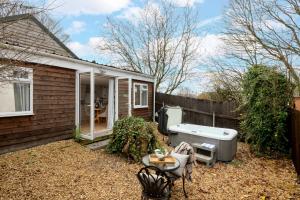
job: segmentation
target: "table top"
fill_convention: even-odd
[[[176,161],[175,164],[154,164],[149,162],[149,156],[151,155],[145,155],[142,159],[142,163],[146,166],[153,166],[157,167],[161,170],[165,172],[168,172],[173,171],[179,168],[180,166],[180,161],[176,158],[175,157]]]

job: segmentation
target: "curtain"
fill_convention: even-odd
[[[135,85],[135,90],[134,88],[135,96],[135,105],[141,105],[140,98],[141,93],[141,89],[140,85]]]
[[[22,111],[30,111],[30,83],[14,83],[14,87],[15,105],[15,111],[19,112]]]

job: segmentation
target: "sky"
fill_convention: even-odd
[[[145,6],[145,0],[75,0],[54,0],[56,1],[49,0],[48,3],[54,8],[51,12],[54,18],[60,21],[60,23],[65,32],[70,36],[70,40],[67,45],[76,55],[83,59],[91,61],[95,60],[97,63],[110,64],[110,60],[97,51],[97,46],[100,45],[103,40],[103,32],[107,17],[130,19],[134,18],[136,13]],[[225,11],[230,0],[189,0],[188,5],[196,8],[199,13],[198,23],[202,31],[199,33],[202,38],[201,47],[201,54],[204,59],[215,56],[218,52],[221,41],[219,37],[222,31],[222,15]],[[188,81],[182,86],[187,86],[196,93],[203,91],[207,87],[203,87],[206,80],[198,78],[198,80]],[[188,0],[171,0],[179,7],[185,6],[187,1]]]

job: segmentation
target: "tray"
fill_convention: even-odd
[[[176,159],[174,157],[170,156],[167,156],[163,159],[165,160],[159,160],[157,156],[155,154],[151,154],[149,157],[149,163],[156,164],[174,164],[176,163]]]

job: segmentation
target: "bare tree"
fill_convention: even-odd
[[[226,68],[223,66],[215,66],[217,70],[214,72],[214,76],[212,78],[212,82],[213,82],[212,86],[214,98],[218,99],[221,101],[233,101],[238,105],[240,105],[242,99],[241,94],[241,85],[243,77],[244,71],[243,69],[233,66],[229,67],[228,65]]]
[[[104,35],[107,39],[107,43],[99,47],[103,51],[110,52],[113,56],[114,61],[122,65],[127,66],[126,68],[136,71],[146,73],[156,77],[156,83],[158,90],[170,94],[186,80],[191,77],[196,60],[196,53],[199,46],[199,40],[196,36],[197,24],[197,13],[192,7],[188,6],[180,9],[173,5],[171,1],[167,1],[161,0],[159,4],[147,3],[143,11],[139,13],[139,17],[133,21],[122,19],[116,19],[108,18],[107,27],[106,31]]]
[[[299,0],[232,0],[230,4],[229,9],[226,13],[226,18],[227,28],[225,41],[231,49],[231,56],[244,62],[244,64],[250,65],[257,64],[265,64],[279,67],[283,66],[282,70],[286,70],[291,77],[294,83],[296,83],[299,94],[300,92],[300,83],[299,74],[295,71],[295,67],[299,66],[300,62],[299,58],[300,52],[300,32],[299,14],[300,16]]]
[[[61,21],[62,20],[57,20],[53,18],[50,16],[48,11],[44,12],[41,12],[37,15],[36,15],[39,21],[49,30],[62,42],[66,44],[66,43],[70,42],[70,35],[67,34],[63,29],[63,28],[60,23]],[[47,10],[51,9],[47,7]]]
[[[176,95],[181,96],[187,97],[191,97],[193,98],[197,97],[196,93],[192,91],[191,92],[191,88],[185,86],[181,86],[176,93]]]
[[[39,34],[38,38],[41,38],[41,41],[27,40],[31,43],[27,46],[23,46],[17,50],[14,49],[14,46],[18,46],[18,36],[15,31],[13,24],[19,22],[13,21],[6,21],[6,18],[18,15],[23,15],[25,20],[29,15],[33,15],[39,20],[51,31],[60,38],[65,39],[69,39],[66,35],[62,30],[57,22],[49,17],[47,12],[51,9],[44,5],[34,6],[30,6],[26,1],[18,0],[0,0],[0,63],[0,81],[3,85],[8,81],[13,80],[15,75],[11,72],[18,71],[22,74],[22,68],[16,67],[18,63],[28,59],[34,53],[38,51],[38,46],[42,44],[45,37],[45,33],[39,33],[35,32],[35,34]],[[32,26],[29,24],[23,26],[23,37],[29,38],[32,33]]]
[[[60,20],[57,20],[51,17],[49,13],[53,8],[51,8],[51,5],[54,4],[55,0],[51,3],[52,2],[48,2],[47,4],[34,5],[30,5],[27,1],[21,0],[0,0],[0,18],[4,18],[10,16],[25,14],[29,14],[33,15],[46,27],[57,37],[64,43],[70,42],[69,41],[69,35],[65,33],[63,29],[60,25]]]

